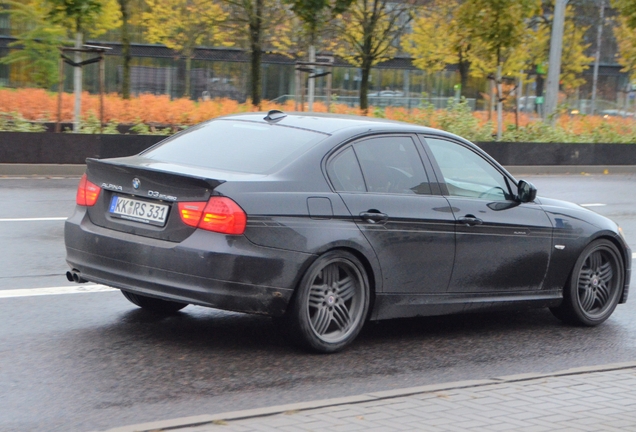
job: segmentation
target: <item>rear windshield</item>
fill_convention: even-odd
[[[270,172],[286,165],[326,137],[323,133],[276,125],[234,120],[217,120],[193,127],[178,135],[142,153],[145,158],[218,170],[260,174]]]

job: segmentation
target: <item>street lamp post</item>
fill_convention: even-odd
[[[565,11],[568,0],[556,0],[555,8],[552,26],[550,51],[549,56],[549,67],[547,80],[545,101],[544,110],[544,121],[553,123],[555,119],[555,114],[557,106],[559,89],[559,82],[561,67],[561,61],[565,15]]]
[[[598,77],[600,58],[601,45],[602,39],[602,34],[604,22],[604,18],[605,0],[600,0],[600,5],[599,22],[597,32],[597,45],[596,49],[594,65],[593,74],[593,83],[591,99],[591,114],[594,115],[596,110],[597,84],[598,82]]]

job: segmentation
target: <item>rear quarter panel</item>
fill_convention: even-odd
[[[228,182],[216,188],[215,192],[230,197],[241,206],[248,216],[245,237],[255,244],[261,246],[311,254],[297,278],[300,279],[305,269],[320,255],[330,250],[341,248],[346,249],[357,255],[366,266],[373,287],[376,292],[381,292],[381,271],[375,253],[355,223],[350,213],[339,195],[331,191],[320,170],[318,176],[313,177],[308,172],[305,180],[297,180],[280,178],[251,183],[247,182]],[[312,206],[316,202],[321,202],[319,206]]]

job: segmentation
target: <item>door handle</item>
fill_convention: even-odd
[[[376,210],[376,211],[371,210],[369,211],[360,213],[360,217],[365,221],[371,223],[383,223],[387,221],[388,219],[388,215],[384,213],[382,213]]]
[[[465,216],[458,219],[457,222],[465,225],[468,226],[482,225],[483,224],[483,220],[479,219],[473,215],[469,214]]]

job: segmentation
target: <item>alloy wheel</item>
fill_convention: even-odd
[[[604,313],[607,308],[611,303],[612,296],[618,289],[615,276],[617,269],[616,258],[611,252],[603,248],[599,248],[588,255],[579,273],[578,282],[578,299],[581,309],[591,317],[599,316]]]
[[[355,265],[345,258],[336,258],[326,262],[322,268],[316,273],[310,286],[307,301],[307,310],[311,327],[316,337],[327,343],[337,343],[347,338],[358,326],[363,317],[367,295],[363,283],[363,277]]]

